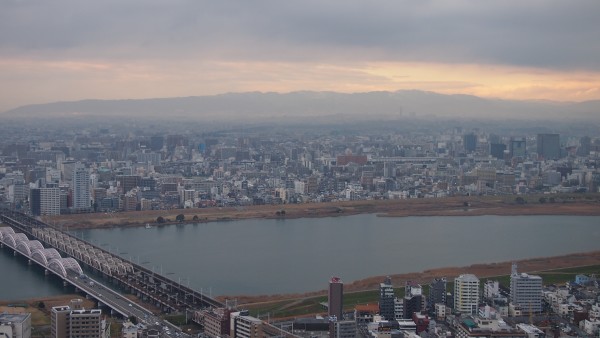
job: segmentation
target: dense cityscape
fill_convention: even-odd
[[[195,132],[189,129],[179,133],[162,133],[153,128],[138,128],[134,133],[102,127],[77,129],[68,132],[12,134],[3,133],[0,161],[0,201],[7,208],[37,215],[146,210],[328,202],[358,200],[427,198],[473,195],[517,195],[535,193],[597,192],[600,185],[598,167],[600,140],[597,135],[576,133],[572,131],[492,132],[488,128],[436,127],[384,132],[361,130],[355,126],[346,130],[320,128],[264,127],[246,131]]]
[[[195,292],[167,279],[160,282],[165,290],[154,295],[144,286],[151,271],[67,234],[60,236],[60,229],[35,229],[44,224],[27,217],[132,211],[320,203],[363,200],[407,199],[497,195],[520,197],[530,194],[541,195],[539,203],[554,203],[560,194],[597,192],[600,185],[600,139],[585,128],[562,130],[541,127],[528,133],[495,126],[493,134],[485,127],[444,127],[424,121],[408,121],[405,127],[351,124],[343,126],[257,126],[249,130],[195,131],[183,127],[176,133],[158,132],[154,126],[126,132],[117,126],[87,127],[66,132],[48,127],[43,134],[33,127],[30,133],[12,133],[8,124],[2,140],[0,196],[6,217],[3,221],[18,228],[23,221],[33,224],[22,229],[33,239],[2,227],[2,243],[34,261],[98,300],[131,319],[120,325],[123,337],[150,336],[176,336],[189,334],[145,309],[146,301],[167,312],[184,313],[209,337],[256,337],[281,335],[315,337],[482,337],[543,337],[548,331],[555,335],[595,335],[598,331],[598,287],[595,275],[580,275],[566,286],[542,285],[542,277],[512,270],[508,290],[493,279],[482,282],[473,274],[463,274],[452,281],[440,277],[425,287],[409,281],[396,293],[389,278],[381,284],[378,303],[358,305],[350,312],[343,305],[343,284],[340,278],[331,279],[325,316],[267,323],[234,304],[204,303],[211,298],[201,293],[187,301]],[[53,336],[66,336],[55,332],[71,330],[70,336],[108,336],[110,328],[101,309],[84,309],[79,299],[51,310]],[[22,323],[21,331],[32,330],[29,316],[12,314],[1,320]],[[138,294],[145,301],[138,305],[119,296],[121,292]],[[115,295],[103,282],[107,280],[120,286]],[[90,268],[101,276],[89,277],[83,271]],[[78,321],[86,324],[75,330]]]
[[[288,0],[284,1],[130,0],[75,1],[1,0],[0,11],[0,338],[519,338],[600,337],[600,19],[600,1],[487,0],[407,1]]]

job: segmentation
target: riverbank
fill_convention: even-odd
[[[299,294],[283,294],[254,296],[240,295],[221,296],[217,298],[223,302],[227,299],[236,299],[240,308],[250,309],[252,313],[263,313],[270,312],[272,318],[292,317],[317,314],[323,312],[320,302],[326,301],[327,293],[326,289]],[[600,251],[580,253],[559,256],[517,260],[519,272],[535,273],[541,275],[545,284],[555,283],[558,275],[561,283],[567,280],[573,280],[575,274],[582,273],[600,275]],[[400,292],[407,281],[412,281],[425,285],[429,284],[434,278],[446,277],[450,284],[455,276],[466,273],[474,274],[483,280],[493,278],[505,283],[510,272],[512,261],[494,263],[478,264],[462,267],[447,267],[409,273],[391,275],[393,286]],[[72,298],[84,298],[79,295],[71,294],[23,300],[9,300],[0,301],[0,311],[6,311],[11,313],[26,312],[31,312],[33,316],[33,321],[39,325],[47,325],[49,312],[52,306],[67,305]],[[379,284],[386,276],[374,276],[368,278],[344,284],[345,302],[345,307],[349,309],[356,305],[377,302]],[[94,307],[94,302],[90,300],[85,300],[87,309]],[[39,302],[45,303],[41,308]]]
[[[199,223],[261,218],[269,219],[276,218],[288,219],[318,217],[332,217],[371,213],[389,217],[420,216],[469,216],[492,215],[565,215],[600,216],[600,194],[569,194],[567,195],[531,195],[513,196],[455,197],[427,199],[381,200],[274,205],[263,205],[238,207],[179,209],[108,213],[98,213],[50,216],[44,216],[43,221],[56,226],[70,229],[123,227],[134,226],[161,226],[179,223],[178,216],[183,215],[183,223]]]
[[[253,296],[241,295],[218,297],[223,301],[227,299],[236,299],[241,306],[257,313],[264,313],[269,312],[274,318],[292,316],[313,315],[323,311],[319,303],[326,300],[328,290],[321,290],[302,294],[271,295]],[[600,251],[595,251],[561,256],[517,260],[518,271],[541,275],[546,285],[555,282],[556,278],[552,273],[556,270],[561,270],[559,281],[573,280],[575,273],[600,274]],[[396,290],[402,289],[407,281],[413,281],[427,286],[433,279],[445,277],[450,284],[457,275],[468,273],[475,274],[478,278],[483,279],[495,278],[505,282],[510,274],[512,261],[498,263],[478,264],[462,267],[449,267],[433,269],[417,272],[391,275],[392,282]],[[385,276],[376,276],[344,284],[345,297],[349,300],[344,304],[348,309],[357,304],[377,302],[379,284],[384,280]],[[563,270],[568,268],[568,273]]]

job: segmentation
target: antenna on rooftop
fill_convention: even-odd
[[[517,272],[517,264],[516,262],[512,262],[511,271],[511,275],[515,275],[519,274]]]

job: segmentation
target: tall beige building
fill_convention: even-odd
[[[53,307],[51,313],[51,334],[53,338],[98,338],[102,337],[102,314],[100,309],[87,310],[83,308],[81,299],[73,299],[70,305]]]

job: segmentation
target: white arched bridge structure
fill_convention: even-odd
[[[53,272],[61,277],[66,278],[70,271],[78,275],[83,274],[83,270],[77,261],[73,258],[69,257],[65,258],[60,255],[56,249],[49,248],[45,249],[39,240],[29,240],[26,234],[20,233],[15,233],[13,229],[9,227],[2,227],[0,230],[0,243],[7,246],[31,260],[36,262],[49,271]]]
[[[102,275],[102,279],[118,286],[142,300],[152,304],[165,312],[182,311],[189,309],[225,306],[221,302],[177,282],[154,271],[109,252],[101,248],[42,222],[37,219],[21,213],[5,209],[0,209],[0,221],[11,227],[0,227],[0,241],[3,246],[11,248],[14,252],[28,258],[30,262],[38,264],[46,270],[64,279],[65,283],[69,283],[91,294],[98,291],[100,280],[94,280],[95,287],[90,285],[91,278],[83,273],[82,267],[87,271]],[[124,313],[129,313],[131,309],[126,303],[124,309],[115,304],[115,308]],[[112,303],[117,304],[123,299],[114,299]]]
[[[44,242],[49,244],[70,256],[94,268],[109,276],[125,275],[129,273],[133,273],[134,269],[132,264],[117,257],[88,243],[53,228],[46,227],[44,228],[32,228],[32,234],[37,238]]]

